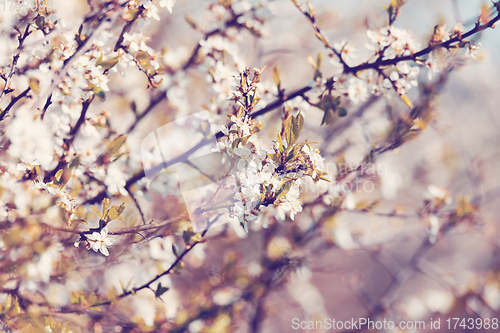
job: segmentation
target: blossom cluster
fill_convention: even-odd
[[[262,121],[255,121],[251,116],[251,112],[260,100],[258,89],[262,69],[248,69],[240,73],[239,84],[231,97],[239,106],[237,115],[228,115],[232,123],[229,127],[221,126],[222,135],[213,151],[218,152],[223,152],[225,160],[230,162],[229,174],[232,178],[237,190],[235,197],[236,201],[231,209],[231,213],[238,218],[244,229],[248,232],[247,223],[258,220],[259,211],[268,207],[276,208],[276,215],[283,221],[287,213],[293,221],[296,214],[302,211],[302,203],[300,197],[300,189],[304,178],[311,178],[315,184],[321,179],[325,180],[324,161],[316,147],[309,142],[298,143],[298,139],[304,125],[304,116],[299,112],[296,116],[288,114],[283,119],[282,131],[277,135],[277,139],[271,143],[257,134],[261,132],[263,125]]]
[[[444,25],[437,25],[427,47],[429,51],[418,57],[414,56],[422,51],[422,44],[411,31],[391,25],[374,30],[367,30],[366,35],[370,41],[364,45],[371,54],[368,61],[353,65],[359,58],[353,43],[344,41],[339,43],[334,43],[328,54],[331,62],[335,68],[333,79],[335,90],[345,91],[345,95],[351,103],[356,104],[366,101],[370,95],[383,96],[390,96],[392,91],[401,96],[406,105],[411,106],[411,102],[406,96],[411,88],[417,86],[421,69],[426,68],[428,79],[432,79],[436,74],[454,65],[453,58],[443,53],[443,48],[436,47],[452,40],[457,40],[445,46],[449,51],[465,49],[465,56],[474,59],[478,58],[478,51],[481,44],[471,41],[461,41],[464,28],[463,23],[458,23],[450,30]],[[321,85],[328,89],[324,78]],[[354,69],[359,68],[359,72]],[[319,70],[319,66],[315,69]]]

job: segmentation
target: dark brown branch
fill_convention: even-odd
[[[17,48],[17,52],[13,57],[13,59],[11,64],[11,68],[9,74],[7,75],[4,87],[0,94],[0,102],[2,101],[6,94],[7,94],[14,91],[10,89],[10,85],[11,81],[16,69],[17,63],[19,59],[20,55],[20,51],[23,46],[23,44],[26,39],[30,34],[32,32],[29,32],[30,24],[27,24],[25,31],[21,35],[20,31],[19,33],[18,39],[19,43]]]
[[[56,167],[51,171],[46,174],[44,178],[44,182],[50,182],[53,178],[57,172],[59,170],[67,166],[68,162],[66,160],[66,156],[70,146],[76,137],[81,127],[85,122],[87,112],[90,105],[94,99],[94,94],[90,98],[82,103],[82,110],[79,118],[76,123],[74,127],[72,127],[69,133],[69,137],[64,140],[65,148],[64,154],[60,159]]]
[[[11,99],[10,103],[8,105],[2,113],[0,113],[0,121],[1,121],[6,117],[8,113],[15,104],[21,99],[25,97],[31,89],[32,88],[28,87],[23,92],[16,96],[12,96]]]
[[[177,216],[179,217],[172,218],[165,221],[160,222],[156,223],[152,222],[141,226],[126,227],[113,230],[109,230],[109,234],[113,235],[136,234],[137,233],[154,229],[157,229],[170,224],[176,223],[187,218],[186,216]],[[41,223],[46,227],[52,230],[57,231],[78,234],[88,234],[94,232],[95,230],[90,228],[88,229],[79,229],[70,227],[62,226],[57,227],[47,224]]]
[[[251,114],[251,117],[254,118],[265,114],[279,107],[285,102],[293,99],[296,97],[300,96],[304,96],[306,92],[310,91],[313,87],[307,86],[304,87],[294,91],[289,94],[284,94],[274,101],[270,103],[263,108]]]
[[[144,214],[141,207],[140,206],[137,200],[130,189],[131,188],[126,188],[126,190],[128,193],[130,197],[133,201],[141,217],[141,219],[143,223],[143,225],[146,225],[146,223],[145,219]]]
[[[383,67],[391,66],[403,61],[414,61],[421,57],[430,53],[434,50],[440,48],[444,48],[448,49],[454,47],[452,44],[461,42],[461,41],[486,29],[491,28],[500,20],[500,11],[496,16],[487,23],[482,25],[478,24],[471,30],[463,34],[450,39],[446,41],[429,46],[415,53],[404,56],[399,56],[389,59],[377,59],[376,61],[369,63],[365,63],[352,67],[345,68],[344,73],[356,73],[368,69],[379,69]]]
[[[343,66],[345,75],[349,73],[355,74],[360,71],[371,69],[380,71],[384,67],[392,66],[404,61],[414,61],[421,57],[426,55],[439,48],[444,48],[448,49],[457,46],[452,44],[463,42],[467,38],[489,28],[493,28],[500,19],[500,2],[495,2],[494,5],[497,10],[497,15],[487,23],[481,25],[478,20],[474,28],[463,34],[459,34],[449,40],[439,43],[431,45],[415,53],[403,56],[399,56],[389,59],[384,59],[380,56],[375,62],[368,62],[352,67],[347,64],[342,57],[341,53],[331,46],[324,36],[316,22],[314,14],[307,12],[295,1],[293,1],[299,10],[311,23],[316,35],[324,44],[327,48],[334,52]]]

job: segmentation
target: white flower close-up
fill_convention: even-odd
[[[112,246],[114,243],[114,239],[110,238],[108,235],[108,230],[105,226],[98,234],[98,232],[94,232],[90,235],[87,236],[87,238],[90,242],[91,248],[96,252],[100,251],[103,255],[108,256],[109,256],[109,254],[108,247]]]

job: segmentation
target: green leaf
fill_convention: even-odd
[[[325,111],[328,110],[336,111],[337,107],[340,103],[340,99],[339,98],[335,98],[331,95],[325,95],[320,101],[320,102],[316,104],[316,107],[320,108],[320,109]]]
[[[196,30],[197,28],[197,23],[195,21],[191,16],[187,15],[185,17],[186,22],[194,29]]]
[[[106,95],[104,91],[100,88],[93,84],[90,84],[89,86],[89,90],[90,90],[102,101],[104,101],[106,99]]]
[[[155,295],[157,298],[164,294],[165,292],[169,290],[169,288],[167,287],[163,287],[160,282],[155,293]]]
[[[128,21],[133,21],[138,17],[139,13],[140,13],[138,8],[132,7],[130,7],[130,9],[128,13],[126,14],[124,18]]]
[[[316,62],[312,56],[310,55],[308,55],[307,58],[308,62],[310,63],[314,70],[318,69],[316,67]]]
[[[101,66],[103,70],[108,70],[115,66],[119,61],[119,57],[118,56],[107,60],[103,60],[103,54],[101,53],[100,57],[97,59],[95,65],[97,66]]]
[[[181,273],[182,268],[184,267],[184,263],[179,261],[173,268],[173,272],[177,275],[180,275]]]
[[[45,18],[42,16],[38,16],[35,21],[36,24],[39,29],[43,29],[45,25]]]
[[[255,106],[260,102],[261,98],[260,94],[256,94],[256,90],[255,92],[251,99],[251,103],[254,107]]]
[[[109,198],[104,198],[102,202],[102,216],[106,216],[106,215],[108,211],[110,201]]]
[[[111,156],[115,156],[118,152],[119,150],[126,141],[126,136],[122,134],[117,137],[110,142],[107,147],[107,151]]]
[[[332,123],[334,119],[334,115],[333,111],[329,110],[325,110],[327,111],[324,111],[324,115],[322,119],[321,125],[328,124]]]
[[[48,183],[47,185],[46,183],[47,186],[52,188],[55,189],[59,189],[59,186],[55,184]]]
[[[80,163],[80,157],[78,156],[74,159],[73,159],[69,166],[70,169],[75,167],[79,165]]]
[[[248,137],[240,137],[242,138],[238,138],[233,141],[232,146],[233,150],[235,148],[238,148],[240,143],[242,147],[245,147],[248,142]]]
[[[177,249],[175,245],[176,244],[172,244],[172,249],[173,253],[176,257],[177,258],[179,257]]]
[[[293,129],[293,133],[295,137],[295,141],[297,141],[304,126],[304,118],[300,112],[296,117],[292,118]]]
[[[76,220],[72,220],[71,223],[70,221],[71,225],[78,225],[80,223],[86,224],[87,225],[88,224],[87,221],[86,221],[82,219],[74,219]]]
[[[149,54],[148,53],[143,51],[139,51],[136,55],[136,57],[139,62],[144,68],[145,70],[149,72],[153,70],[150,63],[151,58]]]
[[[262,193],[260,193],[259,200],[256,205],[255,208],[257,210],[259,209],[261,204],[263,203],[265,199],[265,195]]]
[[[248,234],[248,224],[246,220],[242,220],[244,221],[240,222],[240,224],[245,232]]]
[[[315,106],[324,111],[325,114],[324,114],[321,125],[331,123],[334,119],[333,115],[337,110],[340,104],[340,97],[336,97],[336,98],[331,95],[325,95]],[[340,115],[340,111],[339,110],[339,116],[342,116]]]
[[[195,232],[191,229],[193,228],[189,228],[189,229],[184,231],[182,236],[184,241],[186,245],[189,245],[191,241],[191,239],[195,234]]]
[[[299,113],[296,117],[292,115],[288,117],[285,121],[285,138],[287,142],[287,150],[291,149],[298,139],[301,131],[303,128],[304,124],[304,120],[303,116]]]
[[[58,170],[54,178],[53,183],[54,184],[58,186],[59,188],[63,188],[70,179],[71,177],[71,172],[67,172],[65,177],[64,169],[59,169],[61,170]]]
[[[281,146],[283,145],[282,138],[280,134],[281,133],[278,133],[277,140],[278,144]]]
[[[113,205],[110,210],[109,210],[107,215],[108,221],[108,222],[113,220],[119,218],[120,216],[123,212],[125,208],[125,204],[123,203],[119,206],[117,206]]]
[[[292,146],[293,145],[292,138],[292,120],[293,116],[289,116],[285,121],[285,124],[284,133],[287,146],[288,147]]]
[[[321,66],[322,62],[322,52],[319,52],[316,59],[316,68],[319,70]]]
[[[63,173],[63,169],[61,169],[57,171],[54,178],[55,182],[59,183],[60,180]]]
[[[324,47],[329,47],[329,44],[324,37],[324,36],[317,32],[315,34],[318,39],[326,46]]]
[[[263,122],[261,121],[257,121],[259,122],[255,123],[253,130],[253,133],[257,133],[261,131],[263,127]]]
[[[291,180],[287,180],[282,184],[276,193],[276,199],[278,199],[285,196],[289,191],[291,187],[292,183]]]
[[[321,177],[319,179],[324,181],[331,182],[331,180],[323,176],[319,176]]]
[[[413,107],[413,105],[410,99],[406,95],[402,95],[401,98],[405,105],[409,107],[411,110]]]
[[[267,156],[273,161],[278,164],[280,163],[280,159],[278,155],[276,154],[269,154],[268,152]]]
[[[40,83],[39,79],[32,77],[31,76],[28,80],[28,82],[30,89],[34,92],[38,94],[40,91],[40,87],[39,89]]]
[[[286,157],[285,162],[286,163],[293,159],[295,156],[297,151],[294,147],[294,149],[290,151]]]
[[[102,219],[102,214],[98,211],[96,207],[92,205],[91,207],[98,216]]]
[[[247,84],[247,82],[246,75],[244,75],[243,72],[240,76],[240,85],[241,87],[245,87]]]
[[[275,66],[273,70],[273,77],[274,81],[277,86],[280,84],[280,75],[278,66]]]

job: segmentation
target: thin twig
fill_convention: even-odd
[[[1,103],[6,94],[10,93],[12,91],[10,88],[10,84],[14,75],[20,55],[20,50],[22,47],[24,42],[31,32],[29,32],[30,24],[27,24],[26,28],[23,34],[20,33],[19,37],[18,38],[19,44],[17,50],[18,50],[14,56],[11,64],[11,68],[9,74],[7,75],[5,84],[3,89],[0,93],[0,101]]]
[[[2,113],[0,113],[0,121],[1,121],[6,117],[8,113],[15,104],[20,100],[25,97],[31,89],[32,88],[28,87],[23,92],[16,96],[12,96],[11,99],[10,103],[8,105]]]

